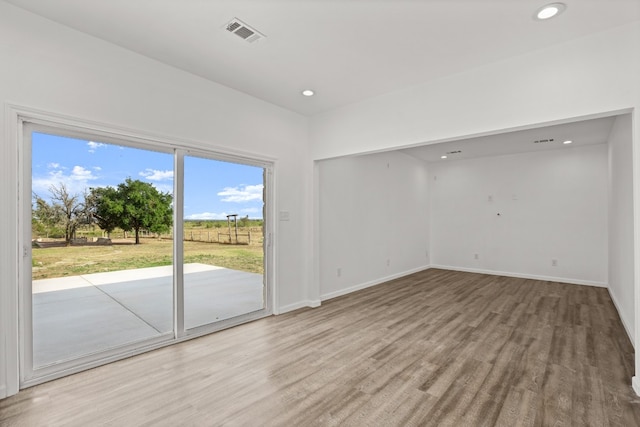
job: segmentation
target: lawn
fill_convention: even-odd
[[[112,246],[78,246],[43,248],[33,248],[32,252],[33,280],[80,275],[84,274],[115,271],[167,265],[172,265],[172,249],[173,241],[168,239],[143,238],[140,245],[134,245],[132,239],[115,241]],[[261,245],[233,245],[213,243],[184,241],[184,262],[208,264],[246,272],[263,273],[263,249]]]

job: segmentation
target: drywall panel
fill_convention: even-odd
[[[385,150],[502,131],[634,107],[638,105],[640,89],[640,21],[631,24],[555,46],[550,48],[511,58],[404,90],[390,93],[314,116],[310,122],[313,159],[320,159]]]
[[[341,158],[319,162],[319,274],[321,299],[325,299],[344,294],[394,277],[425,268],[428,264],[429,239],[428,234],[429,217],[428,206],[428,184],[426,163],[399,152]]]
[[[608,244],[609,248],[608,281],[610,293],[632,342],[635,342],[634,309],[634,252],[633,237],[634,233],[633,212],[633,196],[632,125],[631,114],[617,117],[611,132],[608,143],[609,151],[609,180],[608,184],[609,208],[609,235]]]
[[[533,153],[437,163],[430,166],[432,263],[437,266],[552,279],[605,286],[607,281],[607,145],[599,145]]]
[[[312,228],[311,200],[313,164],[308,153],[308,120],[304,117],[96,39],[0,2],[0,103],[16,105],[169,138],[210,149],[272,159],[276,162],[275,209],[289,212],[290,221],[276,223],[275,247],[277,294],[276,310],[305,303],[311,278]],[[2,176],[0,187],[0,236],[0,312],[3,316],[0,333],[0,393],[6,393],[7,371],[13,385],[17,367],[10,360],[15,358],[16,333],[6,325],[15,325],[17,264],[17,242],[18,154],[14,135],[8,135],[7,114],[0,117],[0,169]]]

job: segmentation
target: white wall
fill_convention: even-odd
[[[319,162],[319,268],[320,294],[322,299],[330,298],[425,268],[428,264],[427,252],[429,248],[429,227],[427,166],[424,162],[399,152],[390,152],[372,155],[348,157]],[[341,275],[336,274],[339,267]]]
[[[607,178],[608,168],[606,143],[583,147],[576,147],[532,153],[434,163],[430,165],[432,264],[439,267],[474,271],[606,286],[607,278]],[[557,260],[557,266],[552,266],[553,259]]]
[[[312,243],[311,202],[313,167],[308,150],[308,120],[304,117],[133,53],[28,13],[0,1],[0,104],[9,103],[177,139],[221,150],[238,151],[276,159],[276,209],[290,211],[290,221],[277,223],[276,248],[276,278],[278,293],[277,304],[281,310],[305,304],[308,292],[307,285],[313,277],[311,270]],[[18,158],[14,135],[8,135],[7,113],[0,116],[0,219],[0,315],[0,398],[15,387],[17,368],[15,361],[16,332],[7,325],[15,323],[18,244],[17,240]]]
[[[418,86],[380,96],[314,116],[311,121],[312,156],[316,160],[354,154],[366,153],[490,133],[625,109],[640,105],[640,27],[640,20],[634,23],[542,50],[504,60]]]
[[[609,178],[608,182],[609,208],[609,237],[608,241],[609,251],[608,281],[610,293],[632,342],[635,342],[634,308],[634,259],[633,232],[634,228],[633,217],[633,196],[632,129],[631,114],[617,117],[611,132],[608,143],[609,151]]]

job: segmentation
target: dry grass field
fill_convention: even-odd
[[[112,246],[79,246],[40,248],[33,248],[32,252],[33,280],[80,275],[92,273],[116,271],[172,264],[172,249],[173,241],[169,239],[147,238],[141,239],[141,244],[135,246],[133,237],[128,239],[115,239]],[[236,245],[190,241],[184,241],[184,262],[209,264],[232,269],[256,273],[263,273],[263,259],[262,234],[250,245]]]

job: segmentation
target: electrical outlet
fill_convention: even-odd
[[[387,259],[386,264],[388,266],[390,266],[390,259]]]
[[[558,263],[557,259],[553,259],[551,260],[551,264],[553,267],[557,267]]]
[[[341,268],[337,268],[337,277],[341,277]]]
[[[474,259],[477,260],[479,259],[479,254],[477,253],[474,254]]]

